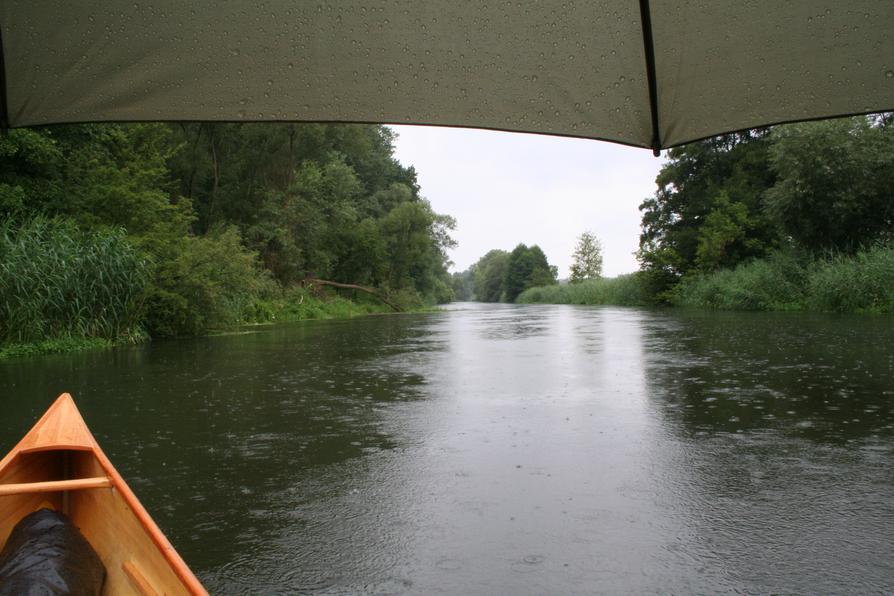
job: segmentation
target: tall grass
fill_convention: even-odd
[[[816,310],[839,312],[859,312],[894,313],[894,246],[878,245],[851,256],[837,254],[817,263],[812,270],[807,288],[807,307]]]
[[[535,287],[525,291],[517,298],[516,303],[536,303],[559,304],[637,306],[647,304],[647,298],[642,278],[639,273],[632,273],[618,276],[614,278],[604,278],[588,280],[576,283]]]
[[[148,264],[127,240],[123,230],[107,230],[88,233],[81,232],[70,221],[37,217],[19,224],[11,220],[0,222],[0,342],[18,343],[64,337],[88,337],[114,339],[139,333],[141,303],[148,280]]]
[[[726,310],[797,310],[803,307],[806,280],[809,274],[809,266],[796,257],[787,253],[777,253],[766,259],[752,261],[731,269],[720,270],[709,274],[684,278],[673,292],[672,302],[679,306]]]
[[[673,302],[678,306],[730,310],[810,310],[830,312],[859,312],[894,313],[894,246],[876,245],[851,255],[835,253],[817,257],[799,259],[784,253],[777,253],[765,259],[743,264],[734,269],[717,271],[713,273],[685,278],[675,289]]]

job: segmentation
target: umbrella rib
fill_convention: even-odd
[[[654,48],[649,0],[639,0],[641,20],[648,86],[652,129],[652,136],[651,147],[656,157],[660,155],[661,142],[658,118],[658,103]]]

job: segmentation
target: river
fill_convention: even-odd
[[[593,307],[456,304],[444,312],[284,324],[213,337],[0,363],[0,450],[7,451],[61,391],[71,392],[103,448],[194,571],[213,594],[319,594],[856,593],[894,593],[894,318],[792,314],[706,313]]]

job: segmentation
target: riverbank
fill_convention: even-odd
[[[649,292],[647,276],[639,272],[616,277],[585,281],[580,283],[531,288],[518,297],[517,302],[524,303],[637,306],[662,303],[673,306],[714,310],[769,311],[800,311],[887,314],[894,313],[894,246],[878,245],[850,254],[828,254],[817,258],[781,252],[728,269],[683,277],[662,301]]]
[[[256,301],[245,308],[242,318],[232,326],[213,328],[199,335],[212,335],[244,325],[267,324],[305,320],[345,319],[374,314],[387,314],[395,311],[388,306],[367,298],[348,299],[331,293],[314,293],[304,290],[297,289],[286,293],[280,298]],[[18,358],[58,353],[69,353],[89,350],[106,349],[123,345],[140,343],[152,340],[148,334],[140,333],[131,336],[114,339],[76,335],[0,345],[0,361]],[[427,308],[409,309],[413,312],[427,310]]]
[[[527,290],[518,296],[516,303],[531,304],[614,305],[623,306],[643,306],[649,303],[648,294],[641,274],[637,272],[618,276],[614,278],[604,278],[588,280],[577,283],[569,283],[534,287]]]

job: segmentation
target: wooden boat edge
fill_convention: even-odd
[[[43,415],[8,454],[0,462],[0,475],[15,462],[18,455],[54,450],[90,451],[110,481],[112,488],[117,491],[175,574],[189,593],[200,596],[208,593],[186,564],[179,554],[151,517],[134,493],[103,451],[85,423],[70,394],[63,392]],[[74,439],[54,442],[61,424],[70,429],[66,436]]]

